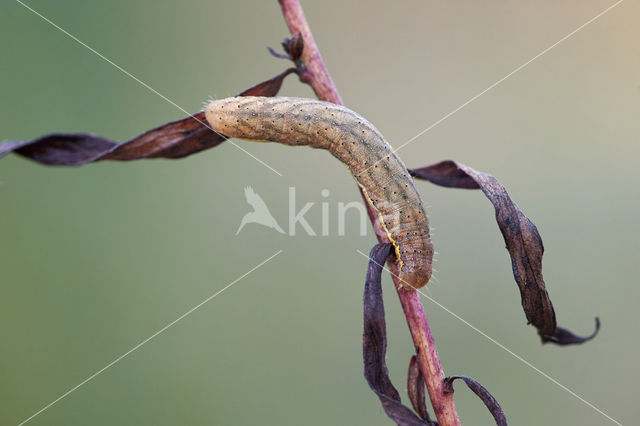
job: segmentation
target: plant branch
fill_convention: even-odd
[[[419,295],[417,291],[406,290],[400,285],[395,264],[391,262],[390,267],[395,285],[415,346],[420,368],[425,380],[430,398],[437,420],[441,426],[459,426],[460,424],[455,408],[452,393],[445,392],[444,375],[433,339]],[[341,98],[322,59],[298,0],[279,0],[285,20],[293,37],[302,36],[304,45],[301,58],[304,69],[298,71],[301,81],[310,85],[319,99],[325,101],[343,105]],[[382,243],[388,242],[387,234],[380,226],[377,214],[365,199],[365,203],[372,224],[378,239]]]
[[[304,71],[300,74],[301,81],[310,85],[319,99],[325,101],[343,105],[342,100],[335,85],[332,80],[326,67],[322,59],[318,48],[313,37],[301,7],[297,0],[279,0],[284,16],[286,22],[292,36],[302,36],[303,42],[302,63],[305,67]]]

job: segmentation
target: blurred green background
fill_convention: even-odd
[[[282,173],[277,175],[228,143],[186,159],[94,164],[80,168],[46,168],[10,154],[0,165],[0,425],[19,423],[280,249],[284,252],[33,419],[32,425],[333,424],[390,425],[361,374],[361,294],[367,260],[355,250],[368,252],[376,238],[358,236],[358,217],[349,215],[347,236],[336,236],[336,203],[360,200],[356,185],[343,166],[324,151],[242,142],[244,148]],[[452,158],[499,177],[524,212],[537,224],[545,243],[545,277],[560,325],[584,334],[591,332],[595,314],[603,320],[600,337],[582,347],[541,346],[534,329],[526,325],[510,264],[489,203],[480,192],[445,189],[418,183],[434,229],[437,271],[428,294],[620,422],[633,425],[640,413],[634,386],[639,378],[637,327],[640,195],[637,172],[640,165],[640,35],[637,2],[626,1],[398,152],[410,168]],[[346,105],[368,118],[397,147],[611,5],[613,1],[464,1],[348,2],[331,0],[302,2],[312,29]],[[30,1],[29,5],[189,111],[197,112],[208,97],[227,97],[281,71],[288,64],[268,55],[265,45],[276,47],[288,33],[276,1]],[[125,75],[14,1],[0,3],[0,139],[26,139],[54,131],[89,131],[122,141],[185,114]],[[512,425],[609,425],[613,423],[426,299],[424,303],[446,373],[472,375],[496,395]],[[330,237],[286,236],[253,224],[235,236],[241,218],[249,209],[242,189],[249,184],[263,197],[282,226],[288,222],[288,187],[296,186],[298,205],[316,202],[306,218],[319,230],[323,189],[330,190]],[[412,343],[389,279],[385,278],[389,336],[388,366],[402,394]],[[459,384],[455,400],[464,425],[489,425],[493,422],[479,400]],[[291,76],[280,94],[312,97],[313,93]]]

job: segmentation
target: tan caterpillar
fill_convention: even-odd
[[[292,145],[305,145],[315,148],[326,149],[348,167],[371,205],[378,214],[380,222],[395,249],[402,285],[408,289],[424,287],[431,276],[433,249],[429,234],[428,221],[420,197],[406,168],[377,129],[368,121],[356,113],[342,106],[311,99],[279,97],[234,97],[210,102],[205,112],[208,121],[213,130],[226,136],[259,141],[269,141]]]

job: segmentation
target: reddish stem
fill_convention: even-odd
[[[399,283],[394,263],[390,263],[392,276],[415,346],[421,371],[424,376],[430,398],[435,414],[440,426],[459,426],[460,424],[454,405],[453,394],[444,392],[444,376],[435,345],[418,292],[405,290]],[[279,0],[285,20],[293,37],[299,34],[303,37],[304,45],[302,56],[302,61],[306,69],[300,76],[301,80],[311,86],[318,98],[325,101],[343,105],[339,94],[322,59],[298,0]],[[386,233],[379,224],[378,216],[365,200],[371,222],[379,241],[387,243],[388,238]]]
[[[312,35],[300,4],[297,0],[279,0],[285,20],[289,28],[290,32],[293,36],[301,35],[304,42],[304,47],[302,53],[302,60],[307,70],[300,77],[301,81],[310,85],[319,99],[341,105],[343,105],[342,100],[336,88],[322,59],[318,48]]]

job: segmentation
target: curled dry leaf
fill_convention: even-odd
[[[148,131],[126,142],[121,143],[88,133],[65,134],[57,133],[49,134],[32,140],[22,141],[6,141],[0,144],[0,158],[11,151],[44,165],[67,166],[78,166],[93,162],[105,160],[127,161],[145,158],[181,158],[216,146],[226,140],[226,136],[213,132],[209,127],[203,111],[186,118],[168,123]],[[290,74],[296,72],[296,68],[290,68],[275,77],[260,83],[242,92],[239,96],[276,96],[285,77]]]
[[[271,55],[277,58],[291,60],[298,67],[304,67],[301,61],[302,54],[304,47],[304,41],[302,35],[298,33],[294,36],[290,38],[285,38],[281,44],[283,48],[286,53],[284,54],[278,52],[274,49],[270,47],[267,48]]]
[[[414,354],[410,360],[407,383],[407,392],[413,407],[417,414],[423,419],[428,422],[431,422],[426,403],[426,396],[425,392],[426,386],[424,379],[421,372],[417,358]]]
[[[592,339],[596,336],[599,331],[600,327],[600,321],[598,317],[595,318],[595,328],[591,335],[585,336],[577,336],[570,331],[566,329],[561,327],[557,327],[553,335],[549,337],[545,342],[550,342],[562,345],[579,344]]]
[[[370,260],[367,271],[363,301],[364,307],[363,355],[364,363],[364,375],[370,387],[378,397],[385,412],[393,421],[402,426],[418,426],[431,425],[432,423],[423,421],[408,408],[402,405],[399,393],[393,385],[389,377],[385,359],[387,342],[385,317],[381,283],[381,274],[384,263],[391,252],[392,245],[388,243],[375,245],[370,254]]]
[[[584,337],[578,336],[567,330],[557,326],[554,309],[546,289],[542,273],[543,243],[535,225],[528,219],[511,199],[503,185],[492,175],[480,172],[457,162],[448,160],[426,167],[409,170],[414,177],[424,179],[440,186],[471,189],[481,189],[494,206],[497,222],[506,243],[507,249],[511,257],[513,273],[521,293],[521,301],[528,321],[536,327],[543,343],[550,342],[562,345],[583,343],[595,337],[599,329],[599,321],[596,317],[596,329],[591,335]]]
[[[282,43],[283,48],[287,53],[293,62],[298,62],[302,58],[302,54],[304,49],[304,41],[303,37],[301,33],[297,33],[290,38],[286,38]]]
[[[459,375],[445,378],[445,392],[453,392],[453,382],[457,379],[463,380],[472,391],[480,398],[491,413],[495,421],[498,426],[507,426],[507,423],[505,415],[497,401],[489,392],[489,391],[476,381],[466,376]]]

